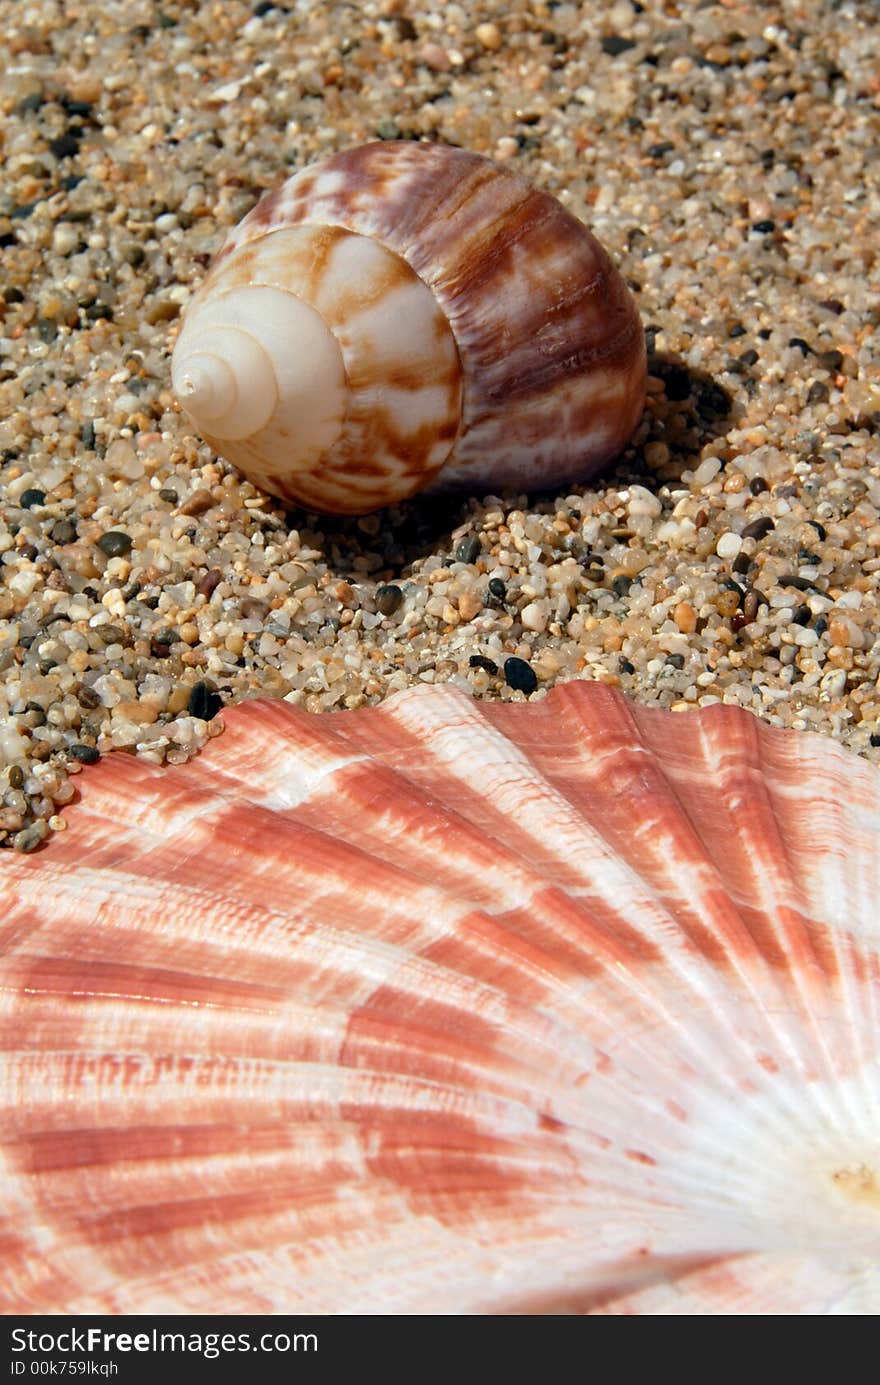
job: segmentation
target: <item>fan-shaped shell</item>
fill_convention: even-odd
[[[226,713],[227,729],[190,765],[165,771],[120,755],[85,771],[69,830],[36,857],[5,858],[2,913],[2,1305],[5,1312],[327,1312],[870,1313],[880,1309],[880,983],[878,972],[880,775],[827,740],[770,729],[743,711],[718,705],[686,716],[636,708],[604,686],[572,683],[533,705],[481,705],[448,688],[414,688],[373,709],[316,718],[281,703],[253,703]]]
[[[536,489],[590,476],[624,447],[642,412],[645,377],[644,339],[633,297],[602,247],[555,199],[489,159],[453,147],[392,141],[354,148],[301,171],[258,204],[231,233],[187,311],[174,354],[174,378],[179,397],[208,441],[266,491],[323,511],[361,513],[428,489]],[[236,392],[222,362],[236,358],[247,348],[241,375],[249,382]],[[257,366],[260,360],[275,362],[277,380]]]

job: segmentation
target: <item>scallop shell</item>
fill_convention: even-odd
[[[478,704],[452,688],[415,688],[363,711],[316,718],[282,703],[251,703],[226,713],[227,731],[186,767],[162,769],[117,755],[86,771],[69,829],[36,857],[5,857],[2,921],[3,1312],[330,1313],[868,1314],[880,1310],[880,980],[878,965],[880,775],[827,740],[770,728],[741,710],[717,705],[685,716],[635,707],[605,686],[571,682],[531,705]]]
[[[209,443],[266,491],[322,511],[359,514],[427,490],[462,489],[474,493],[507,487],[532,490],[588,477],[624,447],[638,421],[644,401],[645,345],[634,299],[601,245],[553,198],[492,161],[453,147],[394,141],[357,147],[304,169],[260,202],[230,235],[186,313],[171,367],[177,396]]]

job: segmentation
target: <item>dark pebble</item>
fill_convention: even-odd
[[[812,350],[811,345],[802,338],[798,337],[794,337],[788,340],[788,348],[796,348],[800,350],[803,356],[810,354]]]
[[[467,536],[459,541],[454,550],[454,556],[457,561],[470,565],[476,561],[482,550],[481,542],[474,536]]]
[[[93,422],[89,421],[82,425],[81,434],[81,440],[83,445],[86,450],[93,450],[95,446],[95,430]]]
[[[89,685],[81,684],[75,695],[80,705],[87,710],[93,710],[101,705],[101,698]]]
[[[24,782],[24,773],[20,766],[16,765],[11,765],[7,772],[7,781],[12,789],[20,789]]]
[[[767,516],[761,516],[752,521],[744,527],[741,533],[741,537],[745,540],[751,538],[758,540],[762,539],[775,528],[774,520]]]
[[[28,543],[24,543],[18,550],[18,555],[22,558],[29,561],[34,562],[39,555],[39,550],[35,545]]]
[[[105,645],[120,643],[125,643],[127,636],[127,632],[121,627],[111,623],[97,627],[97,633],[99,637]]]
[[[86,119],[90,118],[93,113],[93,107],[92,103],[84,101],[76,100],[66,95],[61,98],[61,104],[70,116],[79,117]]]
[[[201,578],[197,586],[197,592],[205,597],[209,599],[223,578],[222,570],[215,568],[207,571]]]
[[[749,556],[741,552],[734,560],[731,568],[732,572],[742,575],[747,574],[754,565],[754,560]]]
[[[845,310],[845,306],[841,301],[833,298],[819,301],[819,306],[831,312],[836,315],[840,315]]]
[[[491,596],[498,600],[504,600],[506,596],[506,586],[503,580],[499,578],[492,578],[488,584],[488,591]]]
[[[625,674],[635,674],[635,667],[628,659],[621,657],[618,662],[618,671]]]
[[[880,747],[880,733],[873,733],[870,735],[869,742],[872,748]]]
[[[46,496],[43,491],[35,488],[29,488],[22,493],[19,503],[22,508],[29,509],[37,507],[41,507],[45,504]]]
[[[679,670],[680,670],[684,667],[685,657],[682,653],[675,653],[667,656],[665,663]]]
[[[822,382],[818,381],[814,381],[811,385],[807,395],[806,403],[811,404],[822,402],[826,402],[829,398],[830,393],[828,387]]]
[[[41,318],[37,320],[37,330],[41,340],[44,344],[49,344],[54,341],[58,333],[58,323],[52,319]]]
[[[223,707],[222,697],[205,681],[199,681],[193,686],[188,701],[188,711],[191,716],[207,721],[213,719]]]
[[[663,141],[650,146],[647,151],[648,156],[652,158],[661,158],[666,154],[674,151],[675,147],[673,143],[667,141]]]
[[[21,100],[15,108],[17,113],[22,115],[33,112],[40,109],[45,100],[45,94],[41,91],[35,91],[30,93]]]
[[[132,539],[122,531],[110,531],[101,536],[97,545],[108,557],[125,556],[130,553],[132,546]]]
[[[377,588],[376,595],[376,604],[378,612],[385,616],[391,616],[399,607],[403,599],[403,592],[396,584],[386,584]]]
[[[759,355],[757,351],[753,349],[749,349],[738,357],[738,361],[743,365],[749,367],[757,363],[759,359]]]
[[[737,338],[746,334],[746,328],[740,321],[736,320],[727,324],[727,332],[729,338]]]
[[[774,221],[769,219],[764,219],[752,224],[751,231],[761,234],[768,234],[772,232],[776,229],[776,225]]]
[[[811,565],[818,564],[821,560],[819,555],[806,548],[802,548],[798,550],[798,558],[799,562]]]
[[[792,623],[804,626],[808,625],[812,615],[809,605],[803,604],[795,608],[792,615]]]
[[[176,491],[171,488],[164,488],[159,490],[158,494],[160,499],[166,503],[171,504],[176,504],[178,501],[178,495]]]
[[[622,597],[627,595],[633,583],[633,579],[627,575],[623,574],[618,574],[612,581],[612,588],[618,597]]]
[[[60,545],[65,545],[74,542],[77,537],[77,530],[75,524],[69,520],[64,519],[59,521],[53,525],[49,532],[52,541]]]
[[[469,667],[474,668],[480,668],[493,675],[498,674],[498,667],[496,663],[487,657],[480,655],[472,655],[469,659]]]
[[[757,495],[768,492],[769,487],[766,481],[761,476],[756,476],[750,481],[749,486],[750,491],[753,495]]]
[[[49,141],[49,149],[54,158],[59,160],[76,155],[79,151],[80,135],[78,131],[71,130]]]
[[[796,574],[789,573],[781,575],[777,580],[779,586],[788,586],[801,591],[819,591],[813,582]]]
[[[839,371],[843,363],[844,358],[842,353],[836,349],[831,349],[818,352],[816,358],[818,363],[824,368],[835,373]]]
[[[24,292],[13,286],[3,289],[3,298],[6,303],[13,305],[23,302],[25,297]]]
[[[154,657],[163,658],[168,656],[171,646],[177,642],[179,637],[176,631],[164,627],[151,636],[151,652]]]
[[[530,694],[535,691],[538,685],[537,676],[527,662],[515,656],[511,656],[504,661],[504,676],[506,682],[512,689],[522,691],[526,694]]]
[[[68,747],[68,752],[71,757],[80,762],[86,764],[92,764],[97,762],[100,758],[100,754],[96,747],[87,745],[80,743],[74,743]]]
[[[821,542],[825,542],[827,538],[827,532],[824,526],[818,522],[813,520],[809,520],[806,522],[815,529]]]
[[[825,616],[821,616],[816,620],[814,628],[818,636],[820,636],[826,632],[828,627],[828,622]]]
[[[635,47],[635,41],[618,35],[609,35],[601,39],[601,47],[603,52],[610,56],[615,57]]]

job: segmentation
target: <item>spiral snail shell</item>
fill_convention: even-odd
[[[602,247],[556,200],[490,160],[457,148],[409,142],[381,142],[358,147],[303,170],[264,198],[231,233],[185,315],[172,362],[174,388],[182,405],[207,441],[260,487],[288,501],[324,512],[362,514],[425,490],[539,489],[591,475],[624,447],[639,418],[644,398],[645,358],[643,335],[633,297]]]

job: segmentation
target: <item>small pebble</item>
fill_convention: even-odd
[[[401,604],[403,597],[402,589],[394,584],[388,584],[378,587],[376,593],[376,600],[377,610],[384,616],[389,616],[395,613]]]
[[[475,618],[483,608],[483,603],[479,596],[474,592],[464,592],[458,599],[458,611],[463,621],[469,621]]]
[[[752,539],[761,540],[770,532],[775,528],[774,522],[769,516],[760,516],[746,525],[743,529],[741,534],[742,540]]]
[[[515,656],[511,656],[504,661],[504,675],[506,683],[514,690],[521,691],[528,695],[535,691],[538,685],[537,677],[533,670],[525,660]]]
[[[716,554],[723,559],[728,560],[735,558],[738,554],[742,546],[742,538],[737,534],[731,531],[728,531],[720,536],[716,544]]]
[[[68,753],[77,761],[83,764],[92,764],[97,763],[100,758],[100,754],[95,747],[76,742],[68,747]]]
[[[216,502],[212,494],[208,490],[201,489],[194,492],[180,507],[180,514],[187,516],[197,516],[203,514],[213,507]]]
[[[120,531],[109,531],[101,536],[98,541],[98,547],[109,557],[126,556],[132,550],[132,541],[128,534]]]
[[[486,22],[477,25],[474,32],[478,43],[488,51],[495,52],[501,48],[504,36],[496,23]]]
[[[476,562],[482,550],[480,540],[474,536],[466,536],[459,541],[454,550],[454,556],[457,561],[470,565]]]
[[[75,541],[77,537],[77,530],[75,524],[67,519],[59,521],[53,525],[49,532],[50,536],[55,543],[63,546],[71,543]]]
[[[470,655],[468,663],[469,667],[483,669],[488,673],[494,675],[498,673],[498,667],[496,663],[487,657],[480,655]]]
[[[187,706],[188,713],[193,716],[205,721],[210,721],[222,710],[223,702],[219,694],[207,683],[203,681],[195,682],[189,695]]]

